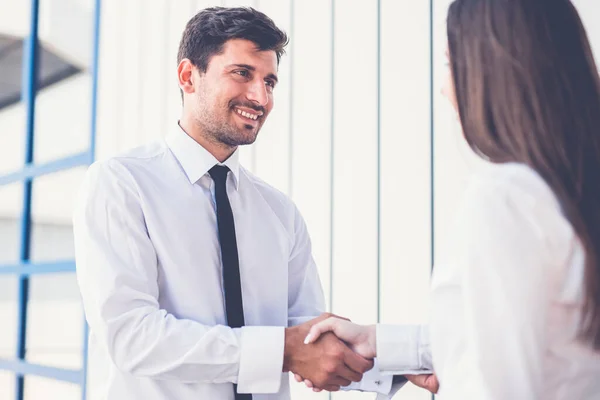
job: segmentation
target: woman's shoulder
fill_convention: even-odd
[[[566,260],[572,252],[575,237],[573,229],[563,212],[558,199],[551,188],[541,176],[532,168],[523,164],[507,163],[486,166],[472,176],[466,192],[458,223],[476,235],[495,235],[500,241],[511,237],[514,243],[521,242],[555,260]]]
[[[521,208],[540,207],[549,208],[559,211],[560,207],[558,200],[551,188],[539,173],[532,168],[522,163],[503,163],[501,164],[488,164],[480,168],[471,178],[467,188],[467,195],[473,200],[484,199],[488,202],[490,196],[500,201],[504,200],[514,206]]]

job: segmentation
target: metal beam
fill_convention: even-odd
[[[89,165],[93,159],[90,152],[86,151],[40,165],[34,165],[30,162],[21,170],[10,173],[0,177],[0,186],[33,179],[33,178],[52,173],[61,171],[75,167]]]
[[[0,275],[17,275],[26,276],[52,273],[75,272],[75,261],[71,260],[61,260],[61,261],[34,263],[27,261],[16,264],[0,265]]]
[[[81,384],[83,378],[83,374],[82,370],[76,370],[52,367],[29,363],[19,360],[10,360],[0,359],[0,370],[8,370],[14,373],[21,378],[26,375],[32,375],[77,384]]]

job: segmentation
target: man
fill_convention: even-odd
[[[331,333],[311,345],[302,344],[312,324],[325,318],[324,301],[305,223],[291,200],[239,165],[237,146],[253,143],[273,106],[273,91],[277,84],[277,67],[288,38],[265,14],[246,8],[210,8],[199,13],[187,23],[179,48],[177,73],[183,101],[182,116],[164,141],[142,147],[123,155],[92,165],[86,175],[74,216],[77,274],[90,331],[89,367],[91,399],[207,399],[289,399],[288,370],[310,380],[316,387],[333,391],[362,380],[358,389],[378,390],[383,381],[377,378],[361,380],[374,363],[357,355]],[[380,392],[389,392],[390,381]]]

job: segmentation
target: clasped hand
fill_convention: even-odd
[[[332,357],[331,351],[325,350],[324,358],[319,357],[316,361],[321,360],[325,363],[319,366],[330,372],[326,375],[316,373],[319,367],[312,371],[318,375],[316,380],[311,378],[310,367],[308,373],[303,373],[300,369],[290,368],[289,371],[293,372],[296,380],[304,383],[315,391],[327,390],[332,391],[339,390],[340,386],[346,386],[353,382],[362,381],[362,374],[373,367],[373,360],[376,356],[376,325],[367,326],[355,324],[346,319],[327,313],[320,317],[300,326],[307,331],[304,341],[306,351],[313,351],[319,347],[335,346],[333,351],[337,353],[338,357]],[[435,375],[406,375],[407,379],[414,384],[433,393],[438,392],[439,384]],[[352,364],[346,364],[344,360],[349,360]],[[335,364],[343,361],[345,365]]]
[[[330,391],[337,391],[343,386],[347,386],[354,382],[361,381],[364,373],[373,367],[373,359],[359,355],[333,333],[329,332],[322,332],[309,343],[305,343],[311,329],[321,322],[326,321],[334,315],[326,313],[319,317],[300,325],[286,329],[284,359],[284,372],[289,371],[311,382],[313,387]]]

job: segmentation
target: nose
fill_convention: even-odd
[[[262,107],[266,107],[269,101],[269,96],[266,85],[263,81],[256,79],[250,83],[247,94],[247,98],[251,101]]]

